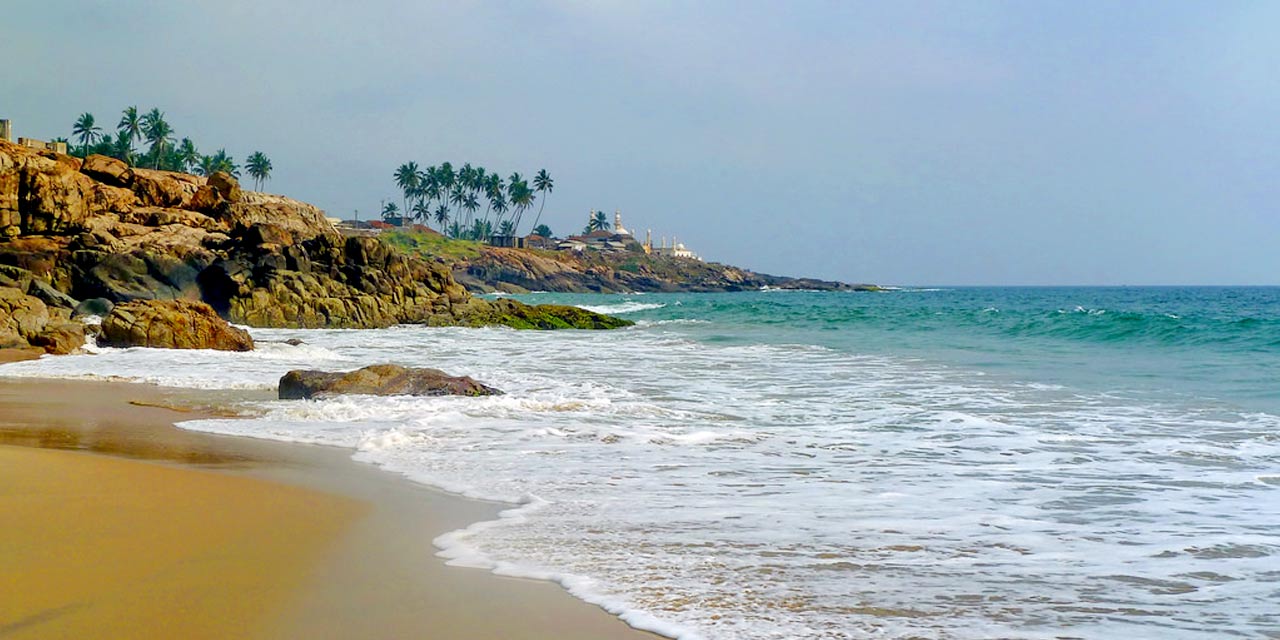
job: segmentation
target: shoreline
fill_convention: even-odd
[[[258,607],[258,617],[243,616],[249,626],[238,633],[252,637],[329,637],[586,638],[651,639],[661,636],[637,630],[599,607],[577,599],[556,583],[498,576],[485,571],[446,565],[431,540],[497,516],[510,505],[478,501],[447,494],[394,473],[354,461],[346,449],[180,430],[173,423],[210,416],[209,394],[124,382],[0,378],[0,454],[28,459],[18,476],[41,482],[52,468],[64,469],[63,498],[46,500],[30,515],[50,528],[67,496],[87,494],[92,487],[79,471],[91,469],[111,477],[163,475],[167,482],[131,484],[130,496],[146,503],[143,521],[131,523],[145,532],[185,524],[200,525],[174,506],[186,501],[155,494],[159,488],[177,483],[221,495],[247,496],[305,496],[307,504],[328,505],[332,508],[271,512],[271,530],[286,525],[313,535],[311,555],[280,568],[282,581],[275,600],[257,598],[251,589],[237,597]],[[215,578],[227,570],[215,562],[204,575],[176,567],[175,581]],[[241,532],[243,551],[229,551],[228,561],[261,546],[254,534]],[[127,553],[95,538],[82,553]],[[56,625],[56,618],[43,622],[36,610],[34,622],[13,637],[30,632],[42,637],[41,625]],[[305,517],[332,516],[329,527],[301,527]],[[14,589],[25,589],[36,573],[17,574]],[[130,616],[154,619],[155,613],[137,603]],[[25,545],[10,561],[35,558]],[[10,632],[11,621],[0,620],[0,631]],[[100,522],[101,514],[88,514],[88,523]],[[176,554],[191,552],[178,540]],[[240,515],[232,523],[259,521]],[[196,631],[187,637],[218,637]]]

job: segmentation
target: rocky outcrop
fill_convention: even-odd
[[[139,300],[115,305],[102,322],[99,342],[105,346],[186,349],[210,349],[232,351],[248,351],[254,348],[253,340],[245,330],[232,326],[216,314],[211,307],[201,302],[186,300],[159,301],[155,300]]]
[[[347,394],[436,396],[447,395],[478,396],[498,395],[502,393],[469,377],[454,377],[436,369],[424,368],[410,368],[387,364],[370,366],[351,372],[327,372],[307,370],[296,370],[288,372],[279,382],[278,395],[280,399],[307,399]]]
[[[755,290],[768,287],[775,288],[829,290],[879,290],[875,286],[767,275],[726,265],[687,259],[648,255],[641,252],[579,253],[568,251],[554,252],[482,247],[478,256],[454,262],[454,278],[473,292],[499,291],[513,293],[540,291],[583,293],[674,292],[721,292]]]
[[[527,309],[508,301],[497,307],[472,299],[443,263],[407,256],[375,238],[340,236],[318,207],[280,196],[243,191],[232,176],[217,173],[204,177],[133,167],[99,155],[81,160],[0,142],[0,264],[25,269],[60,294],[58,305],[75,308],[81,300],[98,299],[115,304],[138,300],[197,300],[206,302],[223,318],[250,326],[374,328],[401,323],[464,325],[503,323],[523,328],[604,327],[614,322],[572,308]]]
[[[60,354],[71,353],[85,344],[84,326],[77,322],[69,321],[69,311],[57,307],[51,308],[38,298],[28,294],[17,288],[8,286],[0,286],[0,348],[22,348],[30,346],[43,348],[48,353]]]

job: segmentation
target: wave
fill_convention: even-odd
[[[595,305],[575,305],[580,308],[597,313],[609,315],[615,315],[633,313],[642,311],[662,308],[668,306],[664,303],[647,303],[631,301],[627,301],[619,304]]]

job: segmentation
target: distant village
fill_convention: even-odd
[[[9,142],[15,142],[19,145],[43,151],[46,150],[65,155],[68,153],[68,149],[67,142],[59,140],[51,142],[25,137],[19,137],[14,141],[12,122],[8,119],[0,119],[0,139]]]
[[[612,229],[598,229],[579,235],[572,235],[562,239],[534,234],[521,237],[517,236],[491,235],[487,242],[491,247],[571,251],[581,252],[590,250],[607,253],[642,252],[648,255],[696,260],[702,262],[702,258],[672,236],[669,243],[665,236],[660,238],[658,244],[654,244],[651,230],[646,230],[644,241],[640,242],[631,231],[623,225],[621,211],[615,211]],[[375,235],[383,231],[404,229],[419,232],[438,234],[436,230],[420,224],[415,224],[405,218],[392,220],[348,220],[330,219],[341,232],[350,235]],[[588,213],[588,226],[599,217],[595,209]]]

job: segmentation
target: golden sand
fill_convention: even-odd
[[[0,638],[476,638],[653,640],[598,608],[574,599],[552,583],[502,578],[481,571],[448,567],[436,556],[431,540],[442,533],[495,517],[501,506],[453,497],[350,460],[348,450],[219,436],[177,429],[172,422],[209,416],[210,396],[121,383],[0,379]]]

